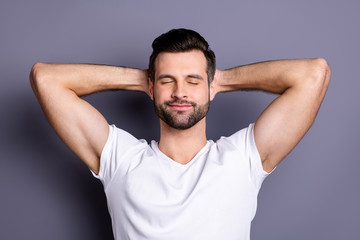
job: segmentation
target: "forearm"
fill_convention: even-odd
[[[45,85],[44,90],[49,86],[56,86],[67,89],[72,90],[76,95],[81,96],[105,90],[116,90],[120,89],[129,90],[142,91],[147,92],[147,77],[145,71],[136,69],[121,67],[101,65],[81,64],[67,64],[45,63],[38,63],[33,66],[30,76],[33,88],[38,92],[42,85]]]
[[[294,60],[283,60],[262,62],[233,68],[218,72],[218,87],[220,92],[250,89],[257,90],[261,90],[269,92],[281,94],[288,89],[297,85],[312,83],[313,79],[321,79],[321,74],[323,74],[323,68],[327,67],[326,61],[322,59],[298,59]]]

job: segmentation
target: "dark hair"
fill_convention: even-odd
[[[205,39],[198,33],[192,30],[181,28],[183,29],[173,29],[168,32],[161,35],[154,40],[152,44],[153,51],[150,57],[149,64],[148,73],[150,78],[154,83],[155,77],[155,61],[159,53],[164,52],[185,52],[193,50],[198,50],[202,51],[207,61],[207,69],[208,81],[209,83],[213,80],[215,72],[216,66],[216,61],[214,52],[210,49],[209,45]]]

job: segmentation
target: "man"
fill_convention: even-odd
[[[270,61],[232,68],[224,71],[216,70],[214,54],[203,37],[191,30],[176,29],[162,35],[154,40],[148,71],[122,67],[80,64],[52,64],[38,63],[34,65],[30,76],[33,89],[49,121],[66,145],[90,168],[94,175],[102,181],[107,198],[115,239],[250,239],[250,225],[256,210],[257,194],[264,179],[296,145],[311,126],[326,92],[330,77],[330,69],[324,59],[309,59]],[[88,94],[111,89],[120,89],[142,91],[148,94],[154,103],[155,110],[160,119],[160,140],[149,144],[108,123],[98,111],[80,97]],[[265,110],[252,125],[215,142],[206,139],[206,116],[210,102],[217,93],[245,89],[255,89],[280,94]]]

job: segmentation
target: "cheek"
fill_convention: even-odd
[[[209,99],[209,92],[206,88],[206,90],[196,91],[193,96],[195,100],[196,99],[200,101],[208,101]]]
[[[155,98],[157,102],[160,102],[167,99],[168,94],[164,89],[154,88],[154,94],[153,92],[154,100]]]

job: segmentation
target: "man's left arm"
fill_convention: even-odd
[[[254,129],[255,142],[259,152],[262,161],[263,169],[268,172],[275,168],[297,144],[309,129],[315,118],[326,92],[330,79],[330,69],[326,61],[321,59],[307,59],[285,60],[271,61],[258,63],[237,67],[223,71],[217,70],[215,77],[217,88],[217,92],[222,92],[240,90],[261,90],[273,93],[280,94],[261,114],[256,121]]]

